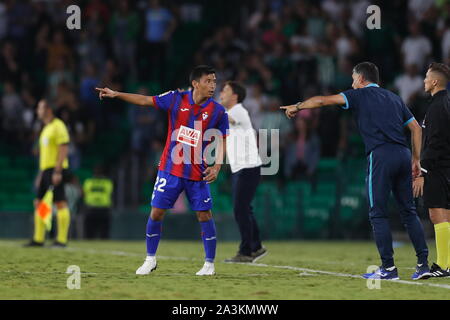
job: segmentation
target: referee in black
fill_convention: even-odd
[[[421,128],[409,110],[399,96],[379,86],[379,74],[377,66],[369,62],[362,62],[354,67],[352,75],[353,81],[351,90],[347,90],[339,94],[328,96],[317,96],[290,106],[282,106],[288,118],[292,118],[302,109],[314,108],[326,106],[339,105],[352,111],[359,130],[364,142],[368,163],[366,182],[369,201],[369,216],[375,240],[382,262],[381,267],[373,273],[364,273],[363,278],[394,280],[399,279],[398,271],[394,264],[392,238],[390,230],[387,204],[391,190],[399,206],[401,219],[407,230],[417,255],[417,262],[416,271],[412,276],[412,280],[418,280],[429,274],[428,259],[428,250],[422,225],[417,215],[413,199],[412,179],[420,175]],[[408,128],[412,134],[412,153],[408,146],[404,132],[404,128]]]
[[[450,276],[450,162],[450,99],[446,87],[450,79],[450,67],[441,63],[432,63],[429,67],[424,80],[425,91],[431,94],[431,99],[422,125],[423,131],[423,141],[421,157],[422,176],[417,178],[413,183],[414,193],[416,197],[423,195],[424,205],[429,211],[430,220],[434,224],[436,244],[437,262],[432,265],[430,272],[430,277],[445,277]]]

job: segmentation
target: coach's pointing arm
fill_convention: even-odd
[[[339,95],[321,96],[317,96],[310,98],[304,102],[300,102],[294,105],[282,106],[279,108],[285,110],[286,116],[290,119],[294,117],[300,110],[305,109],[317,108],[319,107],[337,105],[345,105],[346,103],[345,99],[342,95],[338,94]]]
[[[102,99],[106,97],[107,98],[117,98],[122,100],[131,104],[134,104],[140,106],[148,106],[155,107],[154,102],[151,96],[148,96],[137,94],[126,93],[122,92],[114,91],[106,87],[104,88],[95,88],[99,93],[99,98]]]

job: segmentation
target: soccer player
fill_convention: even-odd
[[[424,83],[425,91],[431,94],[432,98],[422,125],[424,134],[421,157],[422,175],[414,180],[413,186],[415,196],[421,196],[423,193],[424,204],[428,209],[431,222],[434,224],[437,255],[437,262],[432,265],[430,272],[430,277],[445,277],[450,276],[450,165],[450,99],[446,88],[447,84],[450,80],[450,68],[444,64],[438,63],[433,63],[429,66]]]
[[[47,100],[40,100],[37,107],[37,117],[45,124],[39,138],[39,172],[36,180],[37,192],[37,198],[34,202],[35,208],[44,196],[49,187],[53,185],[53,200],[57,209],[57,236],[53,246],[56,247],[65,247],[68,240],[68,234],[70,222],[70,214],[65,195],[64,185],[68,178],[68,170],[69,166],[68,159],[68,145],[70,140],[67,128],[63,121],[55,117],[52,109]],[[43,246],[45,239],[45,225],[35,211],[34,224],[34,235],[32,241],[25,246]]]
[[[246,94],[245,88],[238,83],[233,81],[227,81],[220,94],[220,102],[227,110],[230,127],[226,150],[232,173],[233,207],[235,219],[238,225],[241,237],[241,242],[237,254],[231,258],[224,261],[229,262],[254,262],[267,254],[267,250],[262,245],[259,233],[259,229],[253,211],[251,204],[260,180],[262,162],[258,152],[257,144],[254,130],[247,110],[243,107],[242,102],[245,98]]]
[[[143,275],[148,274],[157,268],[157,264],[155,256],[161,235],[163,218],[167,209],[172,208],[180,193],[185,191],[192,210],[196,211],[201,227],[206,260],[201,270],[196,275],[215,275],[214,261],[216,249],[216,230],[211,211],[212,205],[212,200],[208,184],[216,180],[222,165],[225,151],[225,140],[229,125],[225,108],[211,98],[216,88],[216,78],[214,69],[207,66],[196,66],[190,74],[190,82],[193,89],[189,91],[170,91],[157,96],[147,96],[113,91],[108,88],[98,88],[100,99],[106,97],[120,99],[132,104],[155,107],[167,112],[169,123],[166,144],[160,160],[158,173],[154,187],[151,203],[152,207],[146,230],[147,257],[143,265],[137,269],[136,274]],[[205,149],[211,141],[208,136],[216,132],[217,145],[214,165],[208,167],[205,161]]]
[[[373,63],[363,62],[354,67],[352,75],[353,81],[352,90],[348,90],[336,95],[326,96],[317,96],[294,105],[279,107],[284,109],[288,118],[294,117],[300,110],[335,105],[340,105],[344,109],[351,109],[364,141],[368,164],[367,177],[366,182],[369,201],[369,216],[378,250],[382,261],[380,268],[373,273],[364,274],[363,278],[388,279],[399,279],[398,272],[394,264],[392,240],[388,218],[387,204],[391,190],[400,208],[401,219],[407,230],[415,249],[418,261],[415,273],[412,275],[412,279],[417,280],[429,275],[428,258],[428,250],[422,225],[417,215],[413,201],[412,178],[420,174],[420,158],[421,128],[400,97],[385,89],[378,86],[379,74],[378,69]],[[412,157],[403,131],[405,126],[412,132]]]

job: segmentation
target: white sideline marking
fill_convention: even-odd
[[[257,263],[233,263],[236,264],[240,264],[250,266],[284,269],[303,272],[299,275],[305,275],[303,273],[316,273],[335,276],[342,277],[362,279],[365,279],[361,277],[363,276],[350,274],[327,271],[304,268],[291,266],[282,266],[265,264]],[[127,256],[137,256],[141,257],[145,256],[142,254],[120,251],[100,250],[79,248],[69,247],[71,248],[60,249],[67,251],[77,251],[95,254],[105,254]],[[384,281],[389,281],[392,283],[399,283],[403,284],[425,286],[436,287],[446,289],[450,289],[450,285],[445,284],[427,283],[415,281],[397,280],[381,280]],[[157,258],[165,260],[174,260],[195,261],[200,260],[195,258],[180,257],[162,256],[157,255]],[[18,244],[13,242],[5,242],[0,241],[0,245],[6,244],[10,246],[18,246]]]

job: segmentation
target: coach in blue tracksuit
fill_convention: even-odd
[[[378,85],[379,79],[378,69],[373,63],[363,62],[354,67],[352,76],[353,80],[352,90],[348,90],[336,95],[326,96],[317,96],[294,105],[279,107],[285,110],[288,118],[292,118],[302,109],[314,108],[335,105],[341,105],[343,109],[353,110],[353,114],[364,142],[368,163],[366,183],[369,202],[369,216],[378,250],[382,261],[381,267],[373,273],[364,274],[363,278],[390,279],[399,279],[397,269],[394,264],[392,238],[389,226],[387,204],[391,190],[400,208],[401,219],[407,230],[415,249],[418,261],[416,270],[411,279],[417,280],[429,276],[428,257],[428,250],[425,239],[422,225],[417,215],[413,200],[412,185],[412,178],[420,175],[420,168],[421,128],[400,97]],[[412,156],[410,150],[407,146],[407,141],[403,131],[406,126],[412,132]]]

